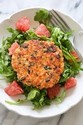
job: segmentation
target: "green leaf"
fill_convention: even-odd
[[[49,24],[51,17],[50,13],[48,13],[50,12],[45,9],[40,9],[40,10],[36,12],[36,14],[34,18],[35,21],[39,21],[39,22],[44,24],[47,25]]]
[[[29,100],[33,100],[35,98],[40,94],[39,90],[35,89],[32,89],[28,94],[27,100],[28,99]]]
[[[64,34],[60,29],[61,28],[54,27],[52,31],[52,36],[51,37],[55,40],[61,40]]]
[[[40,109],[45,106],[48,105],[50,105],[51,101],[51,100],[47,98],[47,93],[46,89],[42,89],[44,90],[40,90],[40,94],[36,97],[38,98],[33,99],[32,102],[34,106],[34,109]]]
[[[15,30],[13,28],[9,27],[7,29],[10,33],[14,33]]]
[[[65,97],[66,95],[66,91],[63,89],[62,89],[59,95],[59,96],[56,97],[55,100],[57,103],[61,103]]]
[[[5,100],[5,102],[11,105],[16,105],[24,103],[28,101],[26,98],[24,99],[19,99],[16,101],[11,101]]]
[[[74,71],[73,71],[71,66],[67,63],[65,62],[64,72],[63,72],[59,81],[60,84],[63,85],[62,83],[64,82],[65,83],[68,78],[72,76],[74,76]]]
[[[54,27],[52,31],[52,33],[51,37],[57,46],[58,44],[61,49],[61,46],[64,46],[67,50],[71,50],[72,49],[72,45],[69,39],[69,34],[68,33],[64,33],[63,30],[62,32],[60,28]]]

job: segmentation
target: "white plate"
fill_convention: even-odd
[[[30,103],[23,104],[19,105],[10,105],[6,103],[5,104],[5,100],[12,101],[17,98],[18,98],[20,97],[13,98],[9,97],[4,91],[4,87],[8,85],[7,84],[4,80],[0,80],[0,103],[1,103],[7,108],[10,110],[11,110],[19,114],[24,116],[28,116],[38,118],[43,118],[55,116],[63,113],[68,110],[73,106],[75,105],[82,99],[83,95],[83,74],[81,71],[80,73],[77,77],[77,83],[78,83],[76,87],[75,88],[68,91],[66,96],[63,102],[62,103],[57,105],[58,104],[53,103],[49,106],[48,106],[41,110],[37,111],[38,110],[33,110],[33,105]],[[33,27],[35,27],[39,24],[33,20],[35,13],[38,9],[36,8],[34,9],[29,9],[23,10],[14,14],[8,19],[7,19],[0,24],[0,41],[1,41],[3,37],[4,35],[4,37],[9,35],[7,31],[6,32],[6,28],[10,27],[14,27],[15,26],[15,22],[20,18],[24,16],[26,16],[30,19],[31,23],[32,28]],[[68,16],[57,10],[56,10],[63,18],[69,25],[71,28],[72,29],[76,31],[74,32],[76,32],[82,29],[80,25]]]

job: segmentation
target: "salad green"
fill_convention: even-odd
[[[38,109],[44,107],[46,105],[50,105],[51,103],[54,99],[49,99],[46,95],[47,95],[47,93],[46,89],[44,89],[40,90],[34,87],[30,86],[24,85],[17,79],[17,75],[15,71],[12,69],[11,62],[11,56],[9,56],[8,51],[8,50],[15,40],[20,46],[24,41],[33,40],[31,39],[38,40],[46,40],[50,42],[50,41],[54,41],[55,44],[61,49],[63,53],[65,66],[64,68],[64,72],[63,72],[59,81],[60,86],[63,86],[67,80],[69,78],[73,76],[74,77],[78,74],[81,69],[81,64],[80,59],[78,62],[76,59],[73,55],[70,54],[70,51],[74,49],[73,48],[70,39],[69,39],[72,34],[72,30],[69,34],[69,32],[65,32],[61,31],[61,29],[51,25],[50,22],[51,16],[48,11],[44,9],[40,9],[36,14],[34,18],[35,21],[39,21],[39,23],[42,23],[46,25],[51,34],[52,35],[48,38],[44,36],[43,37],[36,35],[33,29],[31,29],[25,32],[21,32],[16,29],[10,28],[6,29],[12,34],[10,36],[5,39],[2,40],[2,45],[0,49],[0,74],[4,76],[4,78],[8,81],[6,82],[11,82],[15,80],[17,81],[20,86],[21,86],[24,91],[25,99],[23,100],[16,100],[18,101],[14,103],[12,102],[6,101],[7,103],[14,104],[18,104],[23,103],[29,101],[33,102],[34,108]],[[66,94],[65,91],[61,91],[63,92],[58,96],[55,99],[57,101],[61,103]]]

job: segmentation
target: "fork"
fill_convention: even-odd
[[[50,12],[50,13],[52,16],[51,20],[51,24],[58,27],[63,31],[71,31],[71,29],[68,25],[63,19],[56,11],[52,9]]]
[[[63,31],[66,32],[64,31],[68,32],[72,30],[71,29],[64,19],[54,10],[52,9],[50,12],[50,13],[52,16],[51,20],[51,24],[58,27]],[[74,35],[73,42],[72,48],[73,46],[73,48],[76,52],[80,58],[81,62],[83,62],[83,58],[81,54],[75,45],[77,45],[75,43],[77,42],[77,38],[76,40],[77,36]],[[78,32],[78,34],[79,34],[79,33]],[[80,36],[79,37],[80,39]]]

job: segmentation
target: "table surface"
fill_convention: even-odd
[[[75,19],[83,26],[83,0],[60,0],[60,3],[59,0],[27,0],[0,0],[0,22],[2,21],[10,15],[15,12],[22,9],[27,8],[38,7],[42,7],[58,9],[68,14]],[[63,114],[56,117],[51,118],[47,119],[37,119],[21,116],[11,111],[10,111],[4,107],[5,106],[0,105],[0,125],[83,125],[83,107],[82,109],[83,104],[83,100],[81,100],[76,106],[70,109],[70,110]]]

